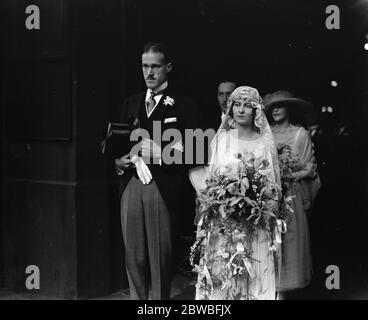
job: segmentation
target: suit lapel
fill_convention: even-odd
[[[153,112],[157,112],[158,114],[159,119],[163,120],[164,119],[165,107],[163,103],[166,98],[166,91],[165,91],[160,100],[157,106],[156,105],[156,110]]]
[[[164,105],[164,102],[167,96],[166,91],[166,89],[158,103],[155,107],[153,111],[150,116],[150,118],[155,118],[153,119],[159,120],[157,119],[163,120],[167,111],[167,106]]]
[[[129,105],[129,111],[128,109],[127,119],[131,119],[132,117],[139,118],[140,114],[141,108],[143,108],[145,104],[144,103],[145,101],[146,91],[145,91],[137,95],[136,99],[133,103]],[[159,119],[164,120],[166,115],[172,106],[168,105],[164,105],[165,98],[166,99],[169,95],[171,98],[169,91],[165,90],[158,104],[152,114],[152,115],[157,112],[158,113],[157,115]]]
[[[165,91],[157,107],[158,109],[159,115],[161,120],[164,121],[165,118],[173,114],[174,109],[172,108],[175,108],[175,103],[173,107],[171,105],[167,103],[165,105],[165,101],[167,98],[168,97],[172,98],[172,96],[170,92],[169,91]]]

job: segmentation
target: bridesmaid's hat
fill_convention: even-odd
[[[267,94],[263,99],[263,104],[265,108],[265,112],[268,113],[273,109],[271,108],[277,104],[286,104],[289,106],[291,105],[299,108],[300,110],[299,111],[303,113],[308,113],[312,111],[313,110],[313,106],[311,103],[304,100],[300,98],[296,97],[291,93],[288,91],[282,90],[281,90],[274,92],[275,93]]]

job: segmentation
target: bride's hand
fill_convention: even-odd
[[[231,128],[230,124],[229,126],[229,121],[232,120],[232,119],[229,114],[230,109],[229,107],[224,115],[224,112],[221,116],[221,124],[219,128],[220,129],[225,129],[227,130]]]

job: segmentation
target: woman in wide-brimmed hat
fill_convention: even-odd
[[[272,124],[276,123],[272,116],[272,113],[274,109],[281,106],[285,108],[288,115],[289,122],[296,125],[306,125],[305,116],[306,114],[310,113],[314,110],[313,105],[309,102],[300,98],[296,97],[288,91],[283,90],[279,90],[271,94],[266,95],[263,99],[265,110],[266,115],[271,125]]]
[[[279,291],[281,292],[305,287],[310,283],[312,275],[312,269],[311,248],[307,215],[310,211],[317,192],[320,187],[320,183],[313,154],[313,147],[309,133],[302,125],[306,114],[314,109],[312,104],[300,98],[296,97],[287,91],[278,91],[264,97],[264,106],[270,121],[275,142],[278,149],[283,186],[283,194],[288,195],[294,195],[292,205],[294,213],[287,227],[287,232],[282,243],[283,260],[281,272]]]

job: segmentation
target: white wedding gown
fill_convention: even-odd
[[[228,238],[222,236],[222,234],[213,230],[210,235],[208,243],[202,250],[199,263],[201,271],[198,272],[198,276],[196,288],[196,300],[205,300],[251,299],[270,300],[275,300],[279,265],[278,267],[280,253],[278,250],[275,252],[270,250],[270,245],[272,241],[270,232],[263,230],[256,231],[256,236],[251,243],[242,243],[252,251],[252,258],[256,260],[252,262],[252,268],[255,276],[252,279],[247,272],[244,277],[237,277],[235,282],[232,286],[232,290],[224,290],[222,283],[215,283],[211,281],[211,277],[221,272],[221,268],[227,263],[223,258],[219,259],[217,254],[221,253],[221,248],[225,247],[233,254],[237,250],[232,243],[225,243]],[[190,179],[194,188],[198,191],[206,186],[205,180],[213,171],[218,169],[222,170],[229,164],[237,163],[239,160],[233,156],[239,152],[245,153],[249,152],[253,154],[255,158],[255,164],[265,159],[270,163],[270,169],[268,175],[272,182],[279,184],[279,176],[278,167],[274,168],[275,160],[275,150],[273,141],[261,136],[255,140],[241,140],[236,137],[236,130],[231,130],[222,133],[218,133],[211,144],[211,159],[209,167],[201,167],[193,169],[190,173]]]

